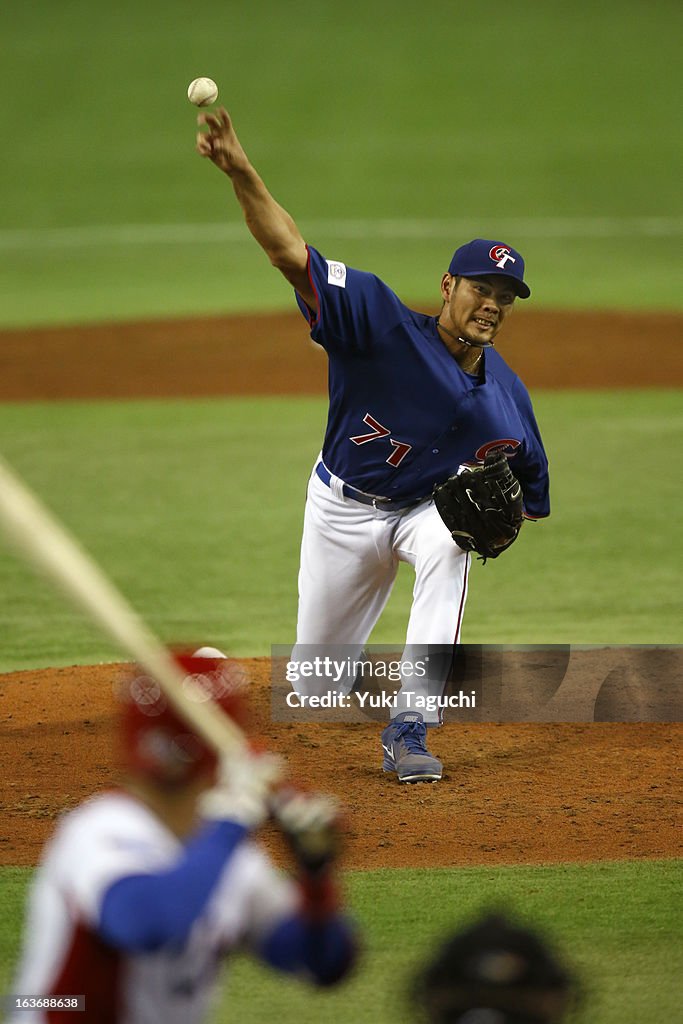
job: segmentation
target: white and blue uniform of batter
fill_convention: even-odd
[[[454,544],[431,499],[432,488],[463,466],[480,463],[490,449],[503,449],[523,490],[526,518],[539,519],[549,515],[548,464],[528,393],[521,381],[492,347],[482,349],[483,372],[475,377],[464,371],[441,340],[434,317],[410,310],[378,277],[327,259],[308,245],[308,273],[319,307],[313,312],[297,293],[298,304],[311,325],[311,337],[325,349],[329,358],[329,416],[321,455],[316,461],[308,486],[300,565],[297,643],[292,660],[306,657],[301,645],[349,645],[348,656],[359,655],[389,598],[400,561],[410,564],[416,573],[404,657],[412,659],[426,645],[455,646],[459,641],[467,592],[470,556]],[[411,671],[409,687],[403,686],[393,716],[411,709],[421,686],[432,695],[446,679],[419,680]],[[439,724],[440,712],[436,709],[422,711],[426,724]],[[311,693],[316,681],[308,680],[306,691]],[[341,689],[353,686],[350,678]]]

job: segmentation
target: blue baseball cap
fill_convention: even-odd
[[[532,292],[523,279],[525,266],[524,260],[519,252],[503,242],[492,240],[477,238],[457,249],[454,254],[449,267],[449,272],[452,276],[479,277],[496,274],[508,277],[514,281],[517,294],[522,299],[528,298]]]

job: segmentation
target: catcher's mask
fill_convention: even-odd
[[[576,997],[576,981],[536,932],[513,923],[502,914],[492,913],[444,941],[413,984],[413,997],[416,1005],[422,1008],[428,1024],[559,1024]]]
[[[121,719],[122,755],[125,769],[144,776],[159,784],[171,786],[184,784],[215,769],[217,762],[216,754],[180,715],[171,706],[158,683],[138,666],[117,687],[122,704]],[[243,723],[245,718],[243,701],[244,677],[239,665],[214,648],[203,647],[190,654],[184,651],[173,652],[174,660],[195,685],[190,696],[188,687],[185,696],[187,700],[212,700],[236,721]]]

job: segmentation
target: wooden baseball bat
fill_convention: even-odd
[[[93,560],[0,456],[0,524],[18,549],[38,568],[43,571],[95,622],[158,682],[171,705],[206,742],[219,752],[228,752],[246,748],[246,738],[240,728],[214,703],[206,700],[200,688],[184,675],[166,648],[139,617],[120,592]]]

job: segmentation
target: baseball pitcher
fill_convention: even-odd
[[[300,562],[297,642],[292,661],[315,647],[346,645],[351,661],[361,652],[390,595],[400,561],[414,569],[415,581],[403,660],[405,673],[391,721],[382,734],[383,767],[404,782],[440,780],[443,766],[426,748],[426,726],[440,725],[443,715],[438,699],[418,701],[442,692],[461,631],[472,551],[486,559],[498,557],[515,540],[525,519],[540,519],[550,514],[547,460],[527,390],[494,347],[494,340],[517,300],[529,298],[521,253],[501,241],[477,238],[457,249],[440,281],[442,309],[436,318],[409,309],[380,278],[324,256],[306,242],[289,214],[274,200],[245,154],[226,111],[199,114],[198,151],[229,176],[249,229],[274,265],[294,287],[298,306],[309,324],[311,336],[329,357],[329,415],[324,441],[309,480]],[[420,679],[412,669],[418,659],[431,650],[446,651]],[[353,677],[342,683],[346,693],[354,686]]]

